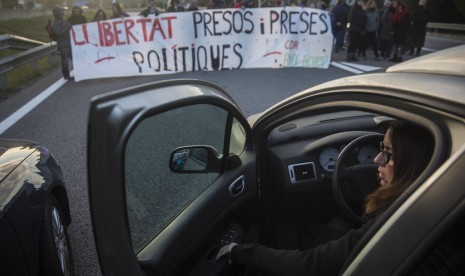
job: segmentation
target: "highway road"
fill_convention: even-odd
[[[394,63],[386,61],[375,61],[371,52],[367,52],[368,60],[347,64],[344,53],[334,55],[329,69],[310,69],[298,68],[276,69],[254,69],[214,72],[196,72],[157,76],[89,80],[78,82],[68,82],[61,79],[60,70],[55,71],[30,85],[18,93],[0,102],[0,138],[19,138],[34,141],[47,146],[61,164],[69,193],[73,221],[69,229],[75,262],[76,275],[101,275],[93,238],[87,190],[86,149],[88,111],[90,99],[94,96],[139,84],[167,79],[190,78],[206,80],[221,86],[232,95],[247,116],[260,112],[283,99],[309,87],[334,79],[355,74],[366,73],[383,70]],[[428,36],[423,54],[451,47],[465,43],[464,38]]]

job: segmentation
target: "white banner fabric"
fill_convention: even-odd
[[[147,17],[137,16],[90,23],[73,26],[71,33],[71,39],[75,81],[98,78],[167,74],[191,71],[206,71],[229,70],[249,68],[276,68],[299,67],[328,68],[330,63],[333,39],[329,14],[323,10],[297,7],[286,7],[284,8],[229,9],[203,10],[191,12],[163,13],[157,16],[152,15]]]

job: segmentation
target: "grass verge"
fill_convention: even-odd
[[[51,56],[42,58],[33,63],[21,66],[7,73],[0,75],[0,101],[12,94],[20,90],[24,87],[31,84],[31,82],[45,75],[52,69],[60,65],[60,58],[57,54]],[[43,42],[50,42],[50,40],[44,26],[45,26],[46,21],[52,17],[50,11],[50,15],[40,16],[24,19],[12,19],[4,21],[0,21],[0,34],[8,34],[20,36],[26,38]],[[8,57],[20,52],[19,50],[8,48],[0,51],[0,59]],[[94,16],[95,10],[85,10],[84,14],[90,22],[93,16]],[[65,19],[70,15],[70,10],[65,12]],[[111,14],[110,9],[105,13]]]

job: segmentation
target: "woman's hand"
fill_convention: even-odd
[[[216,261],[223,257],[224,256],[230,254],[231,251],[234,246],[238,244],[236,243],[231,243],[229,244],[224,246],[220,248],[220,249],[217,254],[215,258]]]

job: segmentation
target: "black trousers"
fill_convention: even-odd
[[[362,35],[361,34],[361,33],[349,31],[349,36],[350,40],[348,50],[348,55],[355,55],[357,50],[359,47],[360,40]]]

